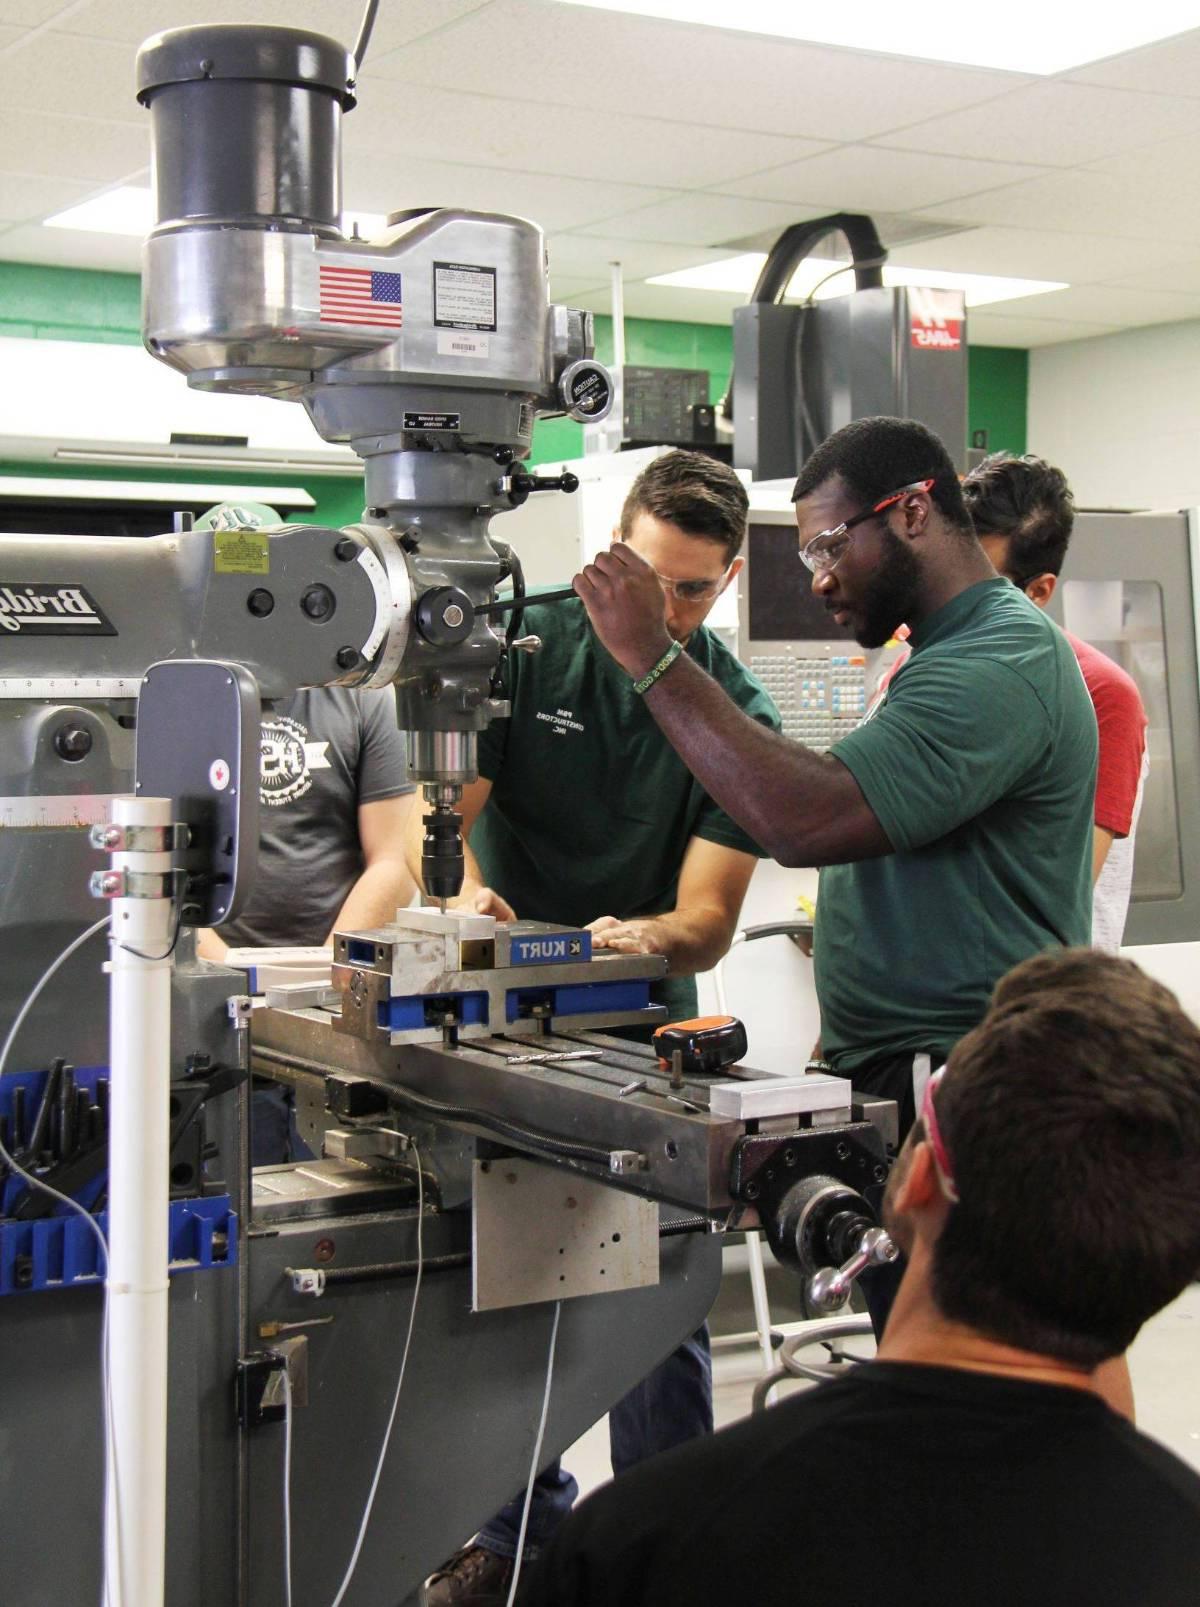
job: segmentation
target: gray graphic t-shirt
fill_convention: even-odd
[[[249,904],[236,919],[219,928],[220,936],[231,946],[306,946],[323,944],[345,899],[364,867],[357,822],[358,805],[391,798],[414,790],[408,780],[403,736],[397,727],[395,699],[391,690],[357,691],[342,687],[303,690],[262,711],[259,868]]]

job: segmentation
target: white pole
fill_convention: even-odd
[[[169,897],[121,897],[112,900],[112,947],[110,965],[110,1084],[108,1318],[107,1358],[111,1421],[106,1470],[105,1576],[108,1607],[162,1607],[164,1596],[166,1489],[170,1024],[172,904]],[[173,818],[171,800],[119,797],[113,801],[113,824],[134,827],[167,827]],[[114,852],[112,870],[133,873],[171,873],[171,852]]]
[[[613,260],[610,264],[611,274],[612,324],[613,344],[613,360],[614,368],[619,375],[625,364],[625,341],[622,263]]]

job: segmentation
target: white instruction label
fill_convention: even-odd
[[[434,324],[441,328],[496,332],[496,270],[490,267],[434,261]]]
[[[490,336],[469,330],[451,330],[439,329],[437,335],[437,348],[439,355],[457,357],[486,359],[489,355],[490,345]]]

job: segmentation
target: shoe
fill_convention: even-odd
[[[455,1553],[445,1565],[426,1579],[420,1595],[421,1607],[505,1607],[514,1569],[513,1561],[472,1542]]]

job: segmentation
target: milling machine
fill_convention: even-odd
[[[612,387],[592,355],[591,316],[549,303],[543,234],[524,220],[442,208],[395,215],[380,240],[347,239],[340,227],[340,119],[354,104],[355,61],[334,40],[295,30],[235,25],[180,29],[151,39],[137,56],[138,97],[151,114],[157,223],[144,248],[145,345],[195,386],[300,401],[325,440],[349,442],[365,462],[367,516],[353,527],[173,532],[146,539],[0,536],[0,924],[5,1024],[97,912],[88,884],[126,911],[144,896],[172,913],[161,963],[170,979],[170,1073],[158,1085],[171,1193],[165,1556],[158,1586],[108,1579],[120,1607],[164,1599],[174,1607],[272,1607],[283,1599],[283,1463],[289,1443],[294,1567],[308,1600],[397,1601],[527,1480],[553,1311],[562,1314],[543,1460],[550,1460],[704,1320],[719,1282],[721,1229],[761,1224],[778,1252],[807,1270],[854,1257],[886,1174],[888,1110],[858,1108],[837,1078],[690,1075],[604,1029],[654,1021],[648,990],[664,961],[590,952],[587,932],[496,924],[444,910],[403,913],[379,931],[335,934],[334,988],[250,997],[242,975],[196,960],[190,926],[233,916],[252,882],[255,831],[253,770],[258,704],[307,686],[395,687],[414,777],[426,788],[426,888],[443,901],[461,886],[460,788],[475,777],[476,733],[503,711],[503,666],[519,611],[494,597],[513,567],[489,522],[533,493],[572,487],[523,469],[536,416],[603,417]],[[86,1227],[12,1173],[3,1180],[0,1274],[7,1466],[2,1528],[8,1602],[93,1601],[101,1583],[104,1428],[99,1367],[103,1266]],[[0,1081],[4,1141],[25,1167],[98,1212],[106,1206],[109,1008],[95,940],[61,965],[22,1024]],[[321,1160],[250,1174],[247,1073],[251,1067],[295,1086],[301,1121]],[[129,792],[168,800],[161,825],[115,825]],[[394,1440],[384,1435],[401,1354],[409,1358]],[[371,1524],[359,1529],[377,1461],[381,1468]],[[96,880],[97,846],[117,856]]]

